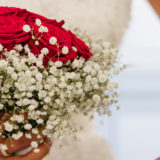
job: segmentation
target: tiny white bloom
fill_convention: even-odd
[[[30,98],[34,95],[30,92],[28,92],[27,95],[28,98]]]
[[[16,44],[18,45],[15,45],[14,49],[18,51],[22,51],[23,50],[23,46],[20,44]]]
[[[25,73],[27,77],[31,77],[32,76],[32,72],[29,70],[28,69]]]
[[[33,148],[37,148],[38,147],[38,143],[36,141],[32,141],[31,144],[31,145]]]
[[[89,73],[91,72],[91,67],[89,66],[85,66],[83,69],[84,72]]]
[[[52,97],[53,97],[55,93],[53,92],[55,91],[51,91],[50,93],[49,91],[49,96]]]
[[[12,74],[14,72],[14,68],[9,66],[7,69],[7,73],[10,74]]]
[[[30,133],[25,133],[26,138],[31,139],[32,137]]]
[[[36,78],[38,80],[42,80],[43,76],[41,73],[37,73]]]
[[[35,105],[31,105],[27,108],[31,111],[33,110],[37,107]]]
[[[6,144],[0,144],[0,150],[1,150],[5,151],[8,150],[8,148]]]
[[[89,75],[88,75],[85,80],[88,84],[92,79],[93,78]]]
[[[74,66],[72,67],[78,68],[80,65],[79,60],[75,59],[72,64]]]
[[[36,19],[36,25],[39,26],[42,24],[41,20],[40,19]]]
[[[34,40],[37,38],[33,35],[32,38]]]
[[[25,124],[24,127],[26,130],[30,130],[32,127],[32,125],[28,123],[29,124]]]
[[[56,60],[55,65],[57,68],[62,67],[63,63],[61,61],[57,61]]]
[[[51,37],[49,41],[49,43],[53,45],[57,43],[57,38],[55,37]]]
[[[49,52],[48,48],[42,48],[41,53],[45,55],[47,55]]]
[[[48,32],[48,28],[46,27],[44,27],[44,32],[48,33],[46,32]]]
[[[34,151],[34,153],[39,153],[40,151],[40,149],[39,148],[35,148]]]
[[[3,104],[0,104],[0,110],[3,110],[4,106]]]
[[[39,124],[42,124],[44,122],[43,119],[39,118],[36,122]]]
[[[76,53],[78,51],[76,47],[74,45],[72,48]]]
[[[99,75],[98,79],[100,83],[103,83],[107,81],[107,79],[105,75],[101,74],[102,75]]]
[[[3,46],[4,45],[0,44],[0,52],[3,50]]]
[[[39,40],[35,41],[35,45],[39,45],[39,41],[37,41]]]
[[[45,98],[47,96],[47,92],[44,90],[40,90],[42,91],[39,91],[38,95],[40,99],[43,98]]]
[[[109,83],[107,87],[108,91],[112,92],[116,87],[115,86],[113,83]]]
[[[62,53],[66,55],[67,54],[69,53],[69,48],[66,46],[65,45],[62,49]]]
[[[23,135],[23,132],[18,132],[17,134],[13,134],[12,137],[12,138],[16,140],[20,139]]]
[[[42,25],[41,25],[39,29],[39,32],[43,33],[44,32],[48,32],[48,28]]]
[[[114,75],[118,75],[119,74],[121,70],[120,69],[116,69],[115,71],[114,69]]]
[[[74,104],[73,104],[68,108],[72,111],[74,111],[76,109],[76,105]]]
[[[93,95],[92,99],[96,102],[98,102],[96,103],[100,102],[101,99],[99,95]]]
[[[32,131],[33,134],[38,134],[39,132],[37,128],[33,128]]]
[[[15,119],[18,123],[22,123],[24,120],[24,116],[22,115],[15,115]]]
[[[17,80],[18,76],[15,72],[11,75],[11,76],[13,80]]]
[[[52,130],[54,128],[53,125],[49,124],[48,124],[46,128],[49,130]]]
[[[8,122],[5,122],[4,125],[6,131],[11,132],[13,129],[13,125]]]
[[[51,98],[49,97],[47,97],[43,100],[47,103],[50,103],[51,102]]]
[[[81,88],[82,86],[82,82],[77,82],[76,85],[77,88]]]
[[[40,30],[38,31],[43,33],[44,31],[44,26],[42,24],[39,29]]]
[[[23,28],[24,31],[28,33],[29,31],[30,33],[31,29],[29,25],[24,25]]]

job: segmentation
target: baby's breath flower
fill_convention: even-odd
[[[2,46],[4,45],[0,44],[0,53],[2,51],[4,47]]]
[[[8,148],[6,144],[0,144],[0,150],[4,150],[4,151],[8,150]]]
[[[99,102],[100,100],[100,96],[98,95],[93,95],[92,99],[96,102]]]
[[[69,53],[69,48],[66,46],[65,45],[62,49],[62,53],[66,55],[67,54]]]
[[[12,138],[16,140],[20,139],[23,135],[23,132],[18,132],[17,134],[13,134],[12,137]]]
[[[31,144],[31,145],[33,148],[37,148],[38,147],[38,143],[36,141],[32,141]]]
[[[76,53],[78,51],[76,47],[74,45],[72,48]]]
[[[30,105],[28,108],[30,111],[35,110],[33,109],[38,108],[34,105]]]
[[[38,134],[39,132],[37,128],[33,128],[35,129],[32,129],[32,133],[34,134]]]
[[[24,25],[23,27],[23,31],[28,32],[32,31],[31,30],[30,26],[28,25]]]
[[[37,73],[36,78],[36,79],[40,81],[41,79],[42,81],[43,75],[41,73]]]
[[[54,126],[50,124],[48,124],[46,128],[46,129],[51,130],[55,127]]]
[[[55,65],[57,68],[62,67],[63,63],[61,61],[57,61],[56,60]]]
[[[41,25],[39,29],[39,32],[43,33],[44,32],[48,32],[48,28],[42,25]]]
[[[113,83],[111,78],[113,74],[118,74],[123,68],[118,68],[113,64],[116,63],[117,57],[117,49],[114,49],[109,43],[104,43],[100,40],[93,40],[88,37],[86,38],[80,35],[79,37],[85,40],[89,46],[93,55],[89,60],[84,59],[80,55],[72,61],[63,62],[59,61],[53,62],[50,60],[48,65],[44,67],[43,63],[44,58],[49,58],[45,55],[49,54],[49,49],[44,46],[41,51],[41,54],[35,56],[31,51],[29,45],[22,46],[21,44],[17,44],[11,51],[4,50],[5,59],[0,59],[0,110],[6,110],[7,116],[9,112],[12,116],[8,121],[4,123],[5,134],[0,131],[0,135],[5,138],[10,137],[17,140],[23,136],[23,130],[30,131],[38,138],[38,142],[34,141],[30,144],[34,148],[35,152],[39,152],[38,145],[39,143],[43,143],[42,137],[46,136],[50,138],[54,135],[58,137],[71,128],[69,122],[72,115],[73,111],[79,111],[85,113],[96,111],[100,113],[107,113],[110,115],[109,105],[117,103],[118,94],[116,91],[118,84],[114,82]],[[71,49],[66,46],[61,47],[57,42],[58,41],[56,37],[50,37],[49,43],[60,49],[64,55],[68,54]],[[36,19],[36,24],[39,28],[38,36],[42,37],[44,32],[48,32],[48,28],[42,25],[41,20]],[[26,33],[31,31],[30,25],[25,25],[23,28]],[[39,45],[39,39],[34,34],[33,36],[35,45]],[[25,137],[32,140],[32,135],[28,133],[24,133]],[[75,52],[79,50],[73,45],[71,50]],[[0,45],[0,53],[4,47]],[[55,56],[64,57],[60,53]],[[38,130],[43,127],[42,131]]]
[[[73,67],[77,68],[80,67],[80,63],[79,60],[75,59],[72,64],[73,66]]]
[[[55,45],[57,42],[57,38],[55,37],[51,37],[49,41],[50,44]]]
[[[35,41],[35,45],[38,46],[39,45],[39,41],[37,41],[39,40]]]
[[[48,48],[43,48],[41,51],[42,54],[47,55],[49,52]]]
[[[42,23],[40,19],[36,19],[36,24],[37,26],[41,26]]]
[[[4,106],[3,104],[0,104],[0,110],[3,110]]]
[[[15,45],[14,49],[18,51],[22,51],[23,50],[23,46],[20,44],[16,44],[18,45]]]
[[[33,138],[32,137],[30,133],[25,133],[25,137],[29,139]]]
[[[39,148],[35,148],[34,151],[34,153],[39,153],[40,151],[40,149]]]
[[[28,92],[27,95],[28,98],[30,98],[34,95],[30,92]]]
[[[29,130],[32,128],[32,125],[28,123],[29,124],[25,124],[24,129]]]
[[[83,69],[84,72],[89,73],[91,72],[91,67],[89,66],[85,66]]]
[[[46,97],[44,100],[44,102],[49,103],[51,102],[51,98],[50,97]]]
[[[7,122],[5,122],[4,125],[6,131],[11,132],[13,129],[13,125],[11,123]]]
[[[7,69],[7,73],[10,74],[12,74],[14,72],[14,68],[9,66]]]
[[[42,124],[44,121],[44,120],[40,118],[36,121],[38,124]]]
[[[102,83],[106,82],[107,79],[106,76],[101,74],[101,76],[100,74],[98,78],[100,83]]]
[[[11,75],[11,76],[13,80],[17,80],[18,76],[15,72]]]

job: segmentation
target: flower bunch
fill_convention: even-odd
[[[0,62],[0,111],[2,124],[0,128],[0,135],[4,138],[12,138],[16,140],[25,135],[30,140],[34,134],[38,139],[38,141],[32,141],[31,145],[34,149],[35,152],[38,152],[38,145],[43,142],[43,137],[61,137],[66,130],[70,131],[74,131],[69,122],[73,112],[81,112],[85,114],[92,113],[96,111],[99,113],[106,113],[110,114],[109,106],[113,104],[117,103],[118,94],[116,90],[118,88],[118,84],[111,81],[112,75],[119,73],[123,68],[117,68],[115,64],[116,64],[118,57],[118,51],[110,44],[101,40],[94,40],[87,35],[76,30],[76,36],[70,31],[61,30],[69,35],[68,36],[69,41],[65,41],[65,39],[62,35],[59,37],[54,34],[50,33],[50,27],[43,25],[43,21],[37,17],[33,25],[24,24],[21,26],[24,33],[28,35],[26,40],[16,44],[8,50],[6,43],[1,43],[0,48],[1,57]],[[0,147],[7,149],[5,145],[1,143]],[[7,42],[12,46],[14,41]],[[30,39],[27,38],[29,34]],[[2,42],[7,39],[4,38]],[[30,130],[33,134],[29,133]],[[44,65],[44,59],[46,63]]]

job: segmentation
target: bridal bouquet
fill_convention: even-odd
[[[63,28],[64,21],[58,22],[27,11],[23,9],[6,7],[0,7],[0,110],[1,120],[0,135],[4,138],[11,138],[17,140],[25,135],[27,139],[32,139],[32,134],[36,135],[38,141],[32,141],[31,145],[34,149],[35,152],[39,152],[38,145],[42,143],[44,136],[51,137],[59,137],[68,130],[69,132],[74,131],[69,122],[73,112],[92,113],[96,111],[99,113],[106,113],[110,114],[109,106],[113,104],[117,103],[118,94],[116,91],[118,84],[111,81],[111,77],[115,74],[118,74],[122,68],[117,68],[116,64],[118,57],[117,49],[108,43],[98,39],[93,39],[78,30],[75,30],[76,35],[70,31]],[[7,146],[4,144],[0,144],[1,149],[7,150]]]

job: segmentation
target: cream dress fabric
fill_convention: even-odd
[[[0,6],[13,6],[18,7],[25,8],[29,10],[43,15],[47,17],[52,18],[59,20],[64,19],[66,22],[66,27],[72,26],[79,27],[83,30],[87,30],[91,35],[100,37],[118,46],[121,40],[123,34],[128,24],[129,18],[130,4],[130,0],[0,0]],[[84,130],[80,131],[78,135],[78,140],[75,141],[72,137],[67,137],[62,141],[55,141],[50,153],[44,160],[112,160],[114,159],[107,143],[99,134],[95,129],[93,121],[89,121],[87,118],[82,115],[78,115],[73,118],[73,123],[85,126]],[[63,146],[61,149],[59,146],[61,143]]]

